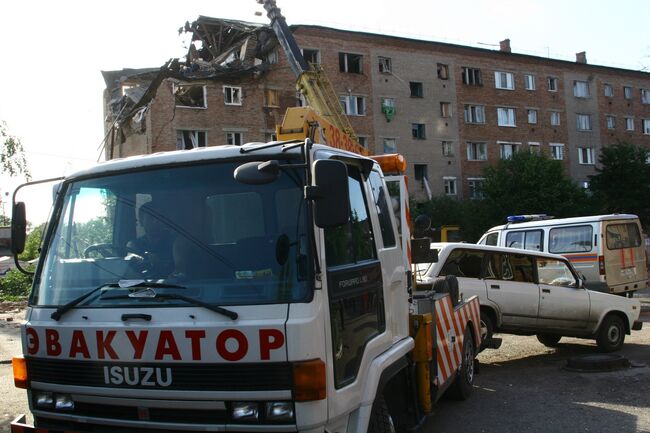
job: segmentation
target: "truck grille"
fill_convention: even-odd
[[[140,389],[189,390],[204,391],[257,391],[290,390],[292,386],[292,363],[220,364],[171,363],[127,363],[59,360],[36,358],[27,358],[27,367],[30,380],[40,382],[67,385]],[[144,385],[139,382],[134,384],[107,382],[106,369],[114,368],[126,369],[132,373],[130,377],[135,377],[136,368],[141,372],[143,368],[160,369],[165,372],[165,382],[164,386],[158,383]],[[171,373],[171,379],[167,376]]]

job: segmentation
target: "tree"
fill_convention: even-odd
[[[31,177],[30,173],[28,169],[23,147],[21,141],[17,138],[9,134],[7,130],[7,126],[4,121],[0,121],[0,172],[4,172],[8,174],[12,177],[22,174],[29,180]]]
[[[650,229],[650,165],[648,161],[648,152],[644,147],[620,141],[617,145],[603,147],[599,159],[600,167],[596,168],[597,174],[590,177],[590,189],[594,203],[599,212],[610,213],[632,213],[639,216],[646,231]]]
[[[513,214],[532,214],[541,213],[548,214],[558,217],[569,217],[589,214],[590,210],[588,206],[587,195],[572,179],[565,174],[564,169],[560,161],[550,159],[546,154],[539,154],[525,151],[515,152],[511,158],[502,160],[496,165],[485,168],[483,172],[485,180],[482,185],[481,190],[484,197],[484,211],[488,213],[487,220],[501,223],[505,222],[505,216]]]
[[[19,255],[19,259],[23,261],[27,261],[32,260],[40,256],[40,247],[42,239],[46,225],[46,222],[32,229],[27,236],[23,253]]]

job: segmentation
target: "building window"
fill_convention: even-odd
[[[650,135],[650,119],[642,119],[642,126],[643,134],[646,135]]]
[[[626,127],[626,131],[634,131],[634,118],[630,117],[626,117],[625,120]]]
[[[425,125],[420,123],[412,123],[412,137],[416,139],[425,139]]]
[[[579,164],[586,165],[593,165],[594,163],[594,149],[589,147],[579,147],[578,150],[578,154]]]
[[[320,65],[320,54],[319,50],[315,49],[302,49],[302,51],[303,57],[308,64]]]
[[[462,67],[462,80],[463,84],[470,85],[475,85],[479,86],[483,84],[482,79],[481,70],[477,68],[466,67]]]
[[[243,143],[243,134],[240,132],[227,132],[226,135],[227,143],[228,145],[232,145],[241,146]]]
[[[452,157],[455,155],[454,151],[453,142],[449,141],[443,141],[441,142],[442,148],[442,155],[445,157]]]
[[[554,77],[547,77],[548,90],[553,92],[557,92],[558,90],[558,78]]]
[[[483,198],[482,188],[482,184],[485,178],[468,178],[469,196],[470,199],[479,199]]]
[[[551,111],[550,114],[550,124],[553,126],[559,126],[560,124],[560,112],[556,111]]]
[[[575,97],[582,98],[586,98],[590,96],[589,87],[589,86],[588,82],[584,81],[574,81],[573,92]]]
[[[609,97],[613,97],[613,89],[612,85],[608,84],[604,84],[603,91],[604,89],[604,96]]]
[[[396,153],[397,149],[396,148],[396,139],[394,138],[384,138],[383,141],[383,152],[386,153]]]
[[[340,96],[340,102],[343,110],[346,115],[365,116],[366,112],[365,98],[361,96],[351,95]]]
[[[174,85],[173,89],[175,100],[175,104],[177,107],[200,108],[207,108],[206,86],[200,85]]]
[[[549,144],[550,148],[550,151],[552,159],[557,160],[563,160],[564,158],[564,144],[558,143],[551,143]]]
[[[531,124],[536,124],[537,122],[537,110],[533,109],[528,109],[527,112],[528,123]]]
[[[444,190],[446,195],[455,195],[457,194],[456,179],[455,177],[443,177],[444,185]]]
[[[206,147],[206,135],[207,135],[205,131],[187,130],[177,130],[177,149],[182,150],[187,150],[200,147]]]
[[[650,104],[650,89],[642,89],[640,90],[641,98],[641,103],[644,104]]]
[[[500,155],[501,159],[507,159],[511,158],[516,151],[518,146],[521,143],[503,142],[498,142],[498,143],[500,147]]]
[[[530,74],[525,74],[524,77],[524,86],[526,90],[534,90],[536,89],[535,80],[535,76]]]
[[[528,148],[531,153],[539,154],[541,153],[540,144],[539,142],[528,142]]]
[[[464,118],[466,123],[474,123],[481,124],[485,123],[485,107],[480,105],[464,105]]]
[[[451,107],[451,103],[449,102],[440,102],[440,113],[441,117],[446,118],[448,118],[452,116]]]
[[[414,164],[414,174],[415,180],[423,180],[428,179],[427,169],[427,165],[425,164]]]
[[[242,105],[242,99],[241,97],[242,91],[241,87],[223,86],[224,97],[224,101],[226,105]]]
[[[607,129],[615,129],[615,117],[611,115],[607,115],[605,116],[606,120],[606,123]]]
[[[470,161],[487,161],[487,146],[485,142],[467,142],[467,159]]]
[[[497,112],[498,126],[515,127],[516,125],[516,113],[514,108],[497,107]]]
[[[448,80],[449,78],[449,68],[447,64],[438,63],[437,66],[437,74],[438,78],[444,80]]]
[[[423,84],[420,82],[411,82],[409,83],[410,87],[410,96],[413,97],[422,98],[423,96]]]
[[[265,89],[264,92],[264,103],[266,107],[279,107],[279,91],[274,89]]]
[[[495,85],[497,89],[501,89],[514,90],[514,74],[507,72],[495,71]]]
[[[591,115],[587,114],[577,114],[576,117],[577,130],[582,131],[588,131],[592,130]]]
[[[626,86],[623,87],[624,94],[624,98],[627,99],[632,99],[632,87]]]
[[[389,74],[392,72],[392,62],[391,58],[385,57],[378,57],[378,61],[379,71],[380,73]]]
[[[277,64],[278,62],[278,52],[277,48],[275,48],[271,50],[266,54],[265,59],[266,63],[271,64]]]
[[[363,56],[358,54],[344,53],[339,53],[339,62],[340,72],[360,74],[364,73],[363,72]]]
[[[366,136],[357,136],[357,142],[363,147],[367,149],[368,147],[368,137]]]

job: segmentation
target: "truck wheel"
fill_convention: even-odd
[[[480,351],[484,350],[488,345],[492,338],[494,330],[494,324],[492,319],[488,313],[484,311],[481,311],[480,316],[480,324],[481,340],[481,344]]]
[[[560,335],[554,334],[537,334],[537,337],[538,341],[548,347],[557,347],[558,343],[562,337]]]
[[[370,433],[394,433],[396,432],[394,424],[383,395],[377,395],[373,404],[367,432]]]
[[[468,327],[465,332],[463,346],[460,370],[454,382],[448,391],[451,398],[458,400],[465,400],[470,396],[473,390],[474,374],[475,348],[474,343],[470,329]]]
[[[600,350],[604,352],[613,352],[619,350],[623,345],[625,337],[625,327],[623,321],[619,316],[613,315],[608,315],[602,322],[597,338],[597,344]]]

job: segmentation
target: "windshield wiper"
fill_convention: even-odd
[[[161,288],[168,288],[185,289],[186,287],[178,285],[141,280],[121,280],[116,283],[109,283],[103,284],[78,297],[59,307],[49,316],[54,320],[58,321],[62,316],[64,314],[89,297],[99,291],[106,288],[125,288],[138,287]]]
[[[127,294],[115,295],[101,298],[107,300],[114,299],[141,298],[175,299],[184,301],[191,304],[199,306],[228,317],[233,320],[238,319],[238,313],[219,306],[209,304],[198,299],[174,293],[157,293],[152,287],[148,287],[142,290]],[[174,285],[162,285],[161,287],[169,287]]]

